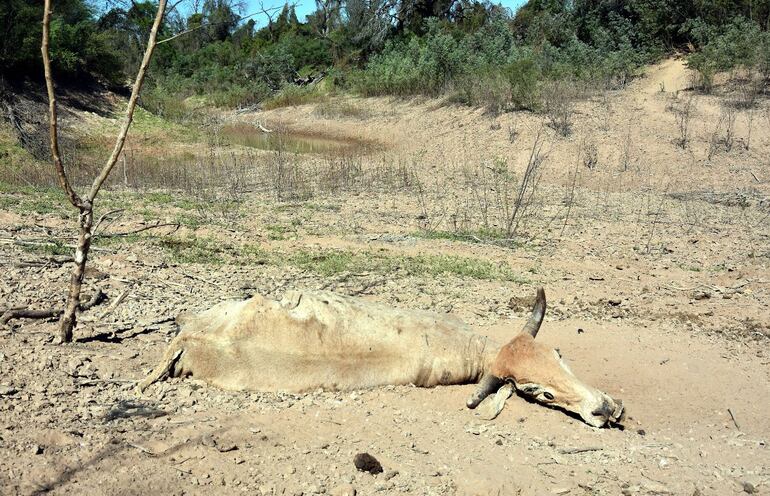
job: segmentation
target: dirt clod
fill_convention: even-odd
[[[353,462],[356,468],[360,471],[368,472],[372,474],[378,474],[383,472],[383,468],[380,462],[373,456],[368,453],[359,453],[355,455]]]

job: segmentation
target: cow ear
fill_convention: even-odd
[[[481,379],[476,390],[466,403],[466,406],[471,409],[475,408],[489,395],[496,392],[500,387],[504,385],[505,381],[501,378],[497,377],[490,373],[486,373]]]
[[[546,299],[544,290],[541,286],[537,291],[537,296],[528,321],[521,332],[529,334],[534,338],[535,338],[541,326],[546,310]]]

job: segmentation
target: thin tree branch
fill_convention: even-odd
[[[217,23],[209,23],[203,24],[187,29],[167,38],[157,41],[156,45],[158,45],[172,41],[182,36],[203,28],[216,26],[230,21],[224,21]],[[275,11],[281,10],[285,7],[282,4],[281,6],[264,9],[264,8],[259,11],[243,16],[236,16],[239,22],[249,18],[262,14],[266,15],[272,24],[272,18],[269,13]],[[296,7],[297,3],[294,3],[289,5]]]
[[[57,103],[54,90],[54,86],[49,53],[50,20],[52,11],[51,0],[45,0],[44,6],[43,27],[43,33],[41,47],[44,69],[45,79],[49,102],[49,117],[50,123],[49,128],[51,153],[60,186],[65,193],[72,205],[81,210],[84,208],[84,203],[72,187],[68,178],[66,170],[61,159],[58,141],[57,116]]]
[[[99,175],[94,181],[87,198],[89,203],[93,202],[104,182],[113,168],[124,146],[128,131],[132,121],[138,97],[145,78],[150,61],[156,45],[158,31],[164,17],[167,0],[160,0],[158,6],[157,14],[154,20],[142,62],[132,89],[127,108],[125,117],[113,150],[107,162]],[[44,34],[44,40],[48,39]],[[47,3],[51,0],[46,0]]]

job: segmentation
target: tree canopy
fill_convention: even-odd
[[[475,0],[315,0],[315,11],[301,20],[291,4],[244,18],[235,0],[202,0],[194,12],[183,17],[177,10],[168,15],[160,38],[173,38],[160,46],[152,67],[147,103],[162,94],[179,96],[204,95],[217,105],[238,105],[258,102],[285,85],[320,73],[331,73],[334,83],[367,94],[437,94],[451,87],[458,89],[486,84],[504,84],[506,92],[522,94],[517,105],[525,106],[526,88],[544,77],[590,78],[611,85],[625,83],[638,66],[675,49],[703,48],[707,60],[694,59],[694,63],[705,70],[722,70],[731,63],[727,52],[743,49],[739,60],[765,63],[758,48],[765,46],[770,18],[770,0],[531,0],[514,13],[492,2]],[[67,82],[93,77],[112,85],[125,85],[138,66],[156,4],[153,0],[125,2],[105,11],[86,0],[56,0],[52,25],[51,54],[57,76]],[[42,0],[4,0],[0,4],[0,70],[4,79],[39,78],[42,72],[39,49]]]

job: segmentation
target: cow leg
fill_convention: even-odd
[[[181,357],[185,351],[184,347],[180,343],[177,339],[176,346],[171,345],[164,355],[162,360],[150,373],[146,378],[137,384],[135,391],[137,395],[142,395],[145,389],[156,382],[170,375],[173,368],[176,363]]]

